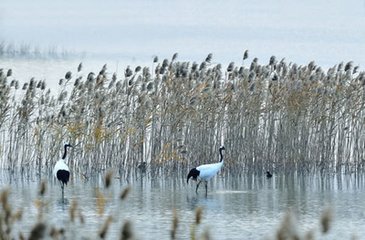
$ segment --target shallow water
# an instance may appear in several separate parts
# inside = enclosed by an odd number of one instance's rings
[[[128,182],[115,178],[110,189],[105,189],[102,177],[86,181],[73,179],[65,191],[65,202],[62,202],[60,189],[57,183],[52,182],[50,178],[44,177],[47,183],[47,191],[43,199],[47,204],[43,217],[50,226],[64,227],[67,234],[76,235],[80,240],[83,236],[95,239],[107,216],[112,215],[113,219],[107,235],[107,239],[118,239],[120,235],[120,230],[125,220],[130,220],[137,239],[169,239],[174,210],[175,208],[179,219],[177,233],[178,239],[188,239],[191,233],[191,227],[195,220],[195,209],[201,206],[203,210],[201,223],[197,228],[197,236],[201,236],[204,231],[208,231],[212,239],[274,239],[277,230],[286,212],[290,211],[295,214],[299,233],[303,235],[309,231],[313,231],[317,239],[350,239],[353,235],[360,239],[365,233],[365,182],[363,176],[299,176],[295,175],[283,176],[275,176],[271,179],[267,179],[263,176],[253,176],[237,179],[218,176],[209,183],[207,197],[202,186],[199,190],[199,194],[195,193],[195,181],[186,185],[185,178],[173,179],[158,179],[152,180],[146,177]],[[39,180],[32,179],[11,178],[4,173],[1,182],[2,188],[8,186],[11,191],[10,199],[13,209],[23,208],[23,218],[18,226],[27,236],[37,220],[38,210],[34,201],[39,198],[38,193]],[[322,211],[328,207],[332,209],[333,219],[329,233],[325,235],[320,234],[320,219]],[[75,199],[85,222],[82,224],[77,216],[75,223],[70,222],[69,211]],[[119,200],[120,192],[128,186],[132,187],[130,193],[124,201]],[[105,198],[105,211],[101,216],[98,212],[98,203],[101,198]],[[96,195],[97,188],[103,195]]]

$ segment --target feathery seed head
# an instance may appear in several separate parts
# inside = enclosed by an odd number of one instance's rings
[[[345,66],[344,71],[347,72],[347,71],[352,69],[353,65],[353,61],[349,61]]]
[[[107,64],[104,64],[101,71],[103,71],[104,74],[107,70]]]
[[[353,74],[357,73],[359,66],[355,66],[353,69]]]
[[[137,66],[135,69],[136,74],[137,73],[142,69],[141,66]]]
[[[147,86],[147,90],[149,91],[153,90],[154,83],[152,81],[148,83]]]
[[[159,74],[163,75],[165,72],[165,68],[161,67],[159,70]]]
[[[111,224],[113,219],[112,216],[108,216],[108,218],[107,218],[99,232],[99,236],[101,239],[105,239],[106,235],[110,225]]]
[[[42,81],[38,81],[36,87],[37,89],[41,88]]]
[[[198,225],[201,223],[202,215],[203,210],[202,207],[197,207],[195,211],[195,224]]]
[[[128,195],[130,191],[130,187],[127,187],[121,192],[120,197],[121,200],[125,200]]]
[[[199,71],[201,71],[205,69],[206,67],[206,62],[202,62],[199,67]]]
[[[288,212],[284,217],[283,221],[282,221],[281,225],[276,234],[276,239],[280,240],[291,239],[300,239],[298,235],[296,224],[296,220],[292,213],[290,212]]]
[[[132,225],[130,221],[128,221],[128,220],[124,222],[121,233],[120,240],[129,240],[133,239]]]
[[[248,58],[248,50],[245,50],[243,57],[243,61],[244,60]]]
[[[172,60],[171,61],[173,62],[177,59],[178,55],[178,53],[174,53],[172,57]]]
[[[114,72],[112,76],[112,80],[115,81],[117,80],[117,73]]]
[[[94,80],[95,76],[96,75],[92,72],[90,72],[87,77],[87,80],[90,82]]]
[[[35,87],[35,79],[32,77],[30,80],[29,84],[29,88],[32,89],[36,88]]]
[[[275,56],[271,56],[269,61],[269,65],[271,66],[275,64],[276,64],[276,57]]]
[[[234,68],[234,62],[230,62],[227,68],[227,72],[232,72]]]
[[[213,55],[212,53],[209,53],[205,60],[205,62],[210,63],[211,63],[211,62]]]
[[[125,71],[125,74],[124,74],[126,78],[127,78],[133,75],[133,71],[131,70],[129,66],[128,65]]]
[[[150,71],[148,67],[144,67],[142,71],[142,75],[147,81],[149,79],[151,74],[150,75]]]
[[[72,78],[72,74],[71,71],[68,71],[65,75],[65,79],[68,80],[70,80]]]
[[[80,78],[76,78],[74,83],[74,87],[78,87],[80,83],[81,78],[80,80]]]
[[[332,212],[331,209],[328,208],[326,209],[322,212],[321,218],[321,222],[322,232],[323,234],[328,233],[329,229],[330,229],[330,225],[333,218]]]
[[[44,223],[40,222],[36,224],[31,231],[30,235],[29,240],[37,240],[42,239],[44,238],[47,226]]]
[[[23,88],[22,86],[22,90],[26,90],[28,87],[28,83],[24,83]]]
[[[13,76],[12,75],[12,69],[8,69],[7,74],[6,76],[9,77]]]
[[[119,80],[116,84],[116,90],[119,91],[122,87],[122,82],[120,81]]]
[[[251,71],[256,71],[257,63],[258,62],[252,61],[249,69],[251,73]]]
[[[82,63],[81,62],[78,66],[77,71],[80,72],[81,71],[83,66],[82,67]]]
[[[166,68],[169,64],[168,59],[164,59],[162,64],[162,68]]]
[[[337,70],[338,72],[343,70],[343,67],[344,63],[343,62],[339,63],[339,64],[337,68]]]
[[[192,66],[192,70],[191,68],[192,72],[195,72],[198,68],[198,64],[195,62],[193,62]]]
[[[248,77],[248,81],[251,82],[251,81],[255,81],[256,77],[256,73],[253,71],[251,71]]]

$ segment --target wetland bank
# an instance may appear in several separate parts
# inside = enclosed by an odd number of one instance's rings
[[[165,59],[154,58],[147,66],[125,67],[122,74],[117,74],[103,64],[92,72],[85,72],[82,62],[61,75],[57,87],[48,88],[47,79],[15,79],[10,69],[2,68],[0,76],[0,124],[1,132],[0,145],[2,174],[3,234],[10,230],[11,236],[31,236],[34,229],[56,239],[62,236],[85,238],[127,238],[132,235],[138,239],[164,238],[261,239],[283,239],[289,234],[306,239],[348,239],[363,236],[364,162],[364,132],[365,72],[352,62],[340,63],[325,70],[314,62],[301,65],[272,57],[263,62],[249,56],[247,51],[242,54],[242,63],[230,63],[226,65],[214,63],[212,54],[208,54],[201,62],[180,62],[177,54]],[[195,194],[195,184],[185,184],[186,175],[191,167],[218,161],[218,149],[223,143],[226,149],[224,168],[210,183],[207,198],[201,193]],[[65,192],[67,203],[59,203],[60,190],[58,184],[52,181],[52,168],[60,157],[62,146],[66,141],[75,147],[70,151],[68,164],[71,170],[71,181]],[[267,179],[264,173],[268,170],[274,173],[273,178]],[[147,169],[139,168],[143,162]]]

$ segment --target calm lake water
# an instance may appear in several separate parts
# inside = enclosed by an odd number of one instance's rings
[[[120,235],[120,230],[125,220],[131,221],[133,231],[137,239],[169,239],[174,210],[175,208],[179,219],[177,234],[178,239],[189,239],[192,225],[195,220],[195,208],[202,207],[202,220],[196,231],[199,238],[204,231],[208,231],[212,239],[274,239],[277,230],[285,214],[290,210],[296,215],[298,230],[302,235],[309,231],[313,231],[316,239],[350,239],[355,236],[359,239],[364,239],[365,233],[365,180],[364,176],[317,175],[313,176],[301,176],[293,174],[276,176],[267,180],[265,176],[252,176],[240,178],[225,178],[218,176],[208,183],[208,196],[205,195],[203,186],[197,195],[195,191],[196,182],[186,184],[185,175],[180,178],[158,179],[152,179],[145,177],[128,182],[115,178],[110,189],[105,189],[103,177],[86,181],[73,178],[65,192],[65,202],[61,202],[61,193],[59,185],[51,180],[51,177],[42,177],[47,183],[47,190],[43,199],[47,204],[43,218],[52,226],[64,227],[68,236],[78,236],[78,240],[87,237],[95,240],[107,216],[114,215],[106,239],[118,239]],[[10,198],[13,209],[23,208],[23,218],[17,225],[27,236],[37,220],[38,210],[35,203],[38,196],[40,179],[34,178],[11,177],[4,171],[0,181],[2,190],[7,187],[11,190]],[[329,207],[332,211],[333,219],[329,233],[325,235],[320,234],[320,219],[322,211]],[[70,209],[73,201],[77,201],[84,223],[80,223],[79,217],[73,224],[70,220]],[[130,191],[125,201],[120,201],[120,193],[129,185]],[[101,216],[98,212],[102,199],[105,199],[105,211]]]

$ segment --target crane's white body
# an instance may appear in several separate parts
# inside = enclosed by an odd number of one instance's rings
[[[207,181],[209,180],[218,173],[221,168],[222,168],[224,161],[222,161],[217,163],[207,164],[201,165],[196,168],[200,173],[198,177],[199,178],[202,180]]]
[[[69,172],[70,171],[68,166],[67,165],[64,159],[61,159],[57,161],[54,167],[53,172],[54,177],[57,179],[57,172],[60,170],[64,170]]]

